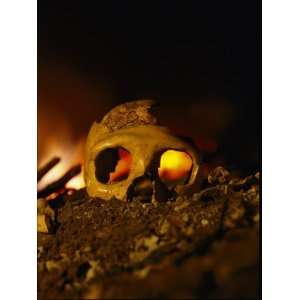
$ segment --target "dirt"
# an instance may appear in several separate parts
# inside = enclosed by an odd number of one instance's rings
[[[259,299],[260,288],[259,241],[259,179],[257,175],[242,179],[211,180],[212,184],[206,183],[200,192],[191,196],[179,197],[172,201],[149,203],[143,203],[136,200],[125,202],[117,200],[106,201],[88,197],[84,189],[75,192],[71,195],[64,195],[49,203],[56,212],[56,229],[53,234],[38,233],[38,299],[122,299],[126,298],[141,299],[157,298],[170,299]]]

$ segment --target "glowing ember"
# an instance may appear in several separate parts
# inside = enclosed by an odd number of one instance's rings
[[[51,138],[46,141],[47,145],[46,150],[42,158],[38,163],[39,167],[43,165],[53,157],[56,156],[61,158],[61,161],[54,167],[42,178],[38,184],[38,190],[39,190],[45,187],[49,184],[57,180],[64,175],[66,171],[76,164],[82,163],[83,159],[84,147],[84,138],[73,144],[67,137],[63,142],[57,139]],[[70,180],[66,185],[67,188],[71,188],[78,189],[83,188],[85,185],[83,178],[83,174],[82,172]]]
[[[158,170],[159,176],[162,180],[174,182],[181,181],[179,182],[184,183],[188,178],[190,171],[192,167],[192,160],[190,156],[185,152],[174,150],[167,150],[162,154],[160,161],[160,166]]]
[[[119,181],[127,177],[130,171],[132,161],[132,157],[130,153],[124,149],[123,148],[119,148],[118,151],[119,158],[120,158],[116,166],[115,171],[109,174],[109,182],[107,183],[111,183]]]
[[[81,173],[71,179],[66,185],[67,188],[80,189],[86,186],[85,185],[85,184],[82,171],[81,172]]]

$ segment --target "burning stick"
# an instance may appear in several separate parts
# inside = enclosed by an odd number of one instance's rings
[[[50,184],[40,191],[38,191],[37,196],[39,198],[41,198],[46,197],[55,192],[56,192],[61,189],[64,188],[65,184],[71,179],[77,175],[81,172],[81,165],[77,165],[73,167],[62,176],[61,178],[54,182]]]
[[[60,158],[56,157],[53,158],[47,163],[38,170],[37,175],[37,180],[38,182],[42,179],[44,175],[50,171],[60,160]]]

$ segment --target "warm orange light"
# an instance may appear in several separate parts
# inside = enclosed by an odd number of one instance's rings
[[[190,156],[186,152],[174,150],[166,150],[162,155],[160,161],[160,166],[158,169],[159,176],[162,180],[166,181],[183,183],[187,180],[191,170],[192,166],[192,160]]]
[[[65,135],[63,141],[55,138],[55,137],[45,140],[46,147],[42,158],[38,161],[38,166],[44,165],[48,161],[55,156],[60,157],[61,161],[46,174],[41,180],[38,184],[38,191],[54,181],[58,179],[73,166],[78,163],[82,163],[83,159],[84,147],[84,140],[83,138],[77,141],[78,142],[73,142],[69,137],[69,135]],[[78,189],[83,188],[85,185],[82,172],[70,180],[66,185],[67,188],[71,188]]]
[[[85,187],[85,184],[83,176],[83,172],[81,170],[81,173],[74,177],[66,184],[66,188],[80,189]]]
[[[119,148],[118,150],[119,158],[120,158],[116,166],[115,171],[109,174],[109,182],[107,183],[111,183],[119,181],[123,179],[127,178],[128,175],[130,171],[132,161],[132,157],[130,153],[124,149],[123,148]]]

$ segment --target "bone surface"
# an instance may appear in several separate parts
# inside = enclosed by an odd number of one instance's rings
[[[157,103],[153,100],[140,100],[138,101],[127,102],[114,108],[107,114],[105,116],[101,121],[100,126],[96,126],[100,133],[104,132],[103,133],[116,131],[120,129],[134,126],[143,125],[156,125],[157,121],[155,117],[150,113],[150,109]]]
[[[88,194],[92,197],[96,197],[108,200],[115,198],[126,201],[128,192],[137,178],[145,176],[150,173],[151,180],[155,181],[159,180],[158,172],[159,162],[157,159],[164,151],[171,149],[185,152],[191,157],[193,164],[187,181],[183,184],[179,184],[174,187],[174,192],[181,194],[191,192],[197,183],[200,177],[199,168],[199,158],[197,150],[187,143],[172,134],[166,127],[158,126],[156,118],[150,114],[150,109],[155,102],[150,100],[143,100],[126,103],[113,109],[105,116],[101,122],[95,122],[92,127],[87,138],[84,169],[84,175]],[[105,150],[123,148],[131,154],[132,160],[128,177],[120,181],[109,183],[99,181],[96,175],[97,169],[103,167],[97,163],[97,157]]]

